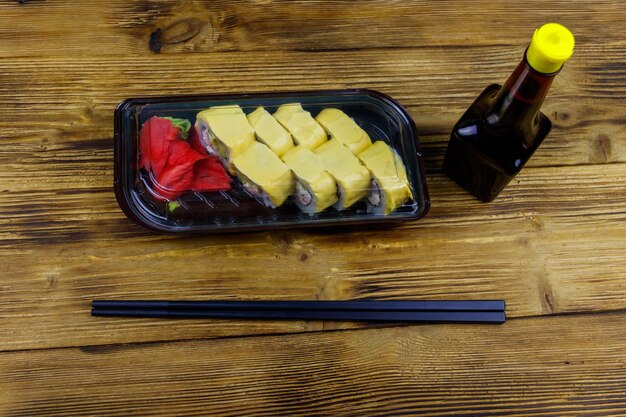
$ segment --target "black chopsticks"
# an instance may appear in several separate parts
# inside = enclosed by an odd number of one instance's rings
[[[93,300],[91,315],[96,316],[175,318],[249,319],[286,320],[317,320],[383,322],[444,322],[467,323],[503,323],[505,319],[505,304],[503,300],[407,301],[379,301],[363,300],[341,301],[179,301],[143,300]]]

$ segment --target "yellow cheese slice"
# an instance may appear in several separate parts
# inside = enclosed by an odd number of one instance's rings
[[[324,130],[315,119],[311,116],[310,112],[304,110],[301,105],[297,103],[281,105],[273,115],[278,122],[290,132],[296,144],[312,150],[316,148],[327,141],[327,136]]]
[[[294,146],[291,136],[275,118],[267,111],[263,107],[259,107],[247,116],[249,122],[256,134],[257,139],[269,147],[276,155],[280,157],[288,151]]]
[[[236,105],[230,105],[226,106],[216,106],[200,112],[196,115],[196,126],[200,125],[204,125],[208,130],[210,145],[219,153],[222,158],[229,158],[232,154],[240,152],[249,146],[255,139],[254,131],[247,119],[242,109]],[[202,136],[204,133],[201,126],[199,132],[202,142],[206,142],[206,138]]]
[[[288,167],[293,171],[297,178],[313,197],[311,211],[312,213],[319,212],[334,204],[337,200],[337,187],[334,179],[325,169],[318,156],[310,150],[302,146],[298,146],[293,148],[283,156],[283,160]]]
[[[340,188],[341,198],[336,207],[340,209],[349,207],[369,194],[371,176],[369,170],[361,164],[348,148],[343,145],[334,137],[316,149],[315,152],[319,157],[327,171],[334,177]]]
[[[341,110],[333,108],[326,108],[320,112],[316,118],[315,118],[330,136],[338,140],[355,154],[361,152],[372,144],[370,137],[362,128],[358,126],[354,120],[348,116]]]
[[[357,156],[370,171],[384,196],[381,200],[384,205],[384,214],[390,213],[412,197],[407,177],[406,170],[402,161],[398,155],[389,145],[382,141],[376,141],[374,144],[362,152]]]
[[[247,185],[251,188],[257,187],[259,188],[257,197],[264,197],[260,194],[265,193],[271,202],[272,207],[280,206],[293,192],[294,186],[294,179],[291,171],[266,145],[255,141],[250,146],[240,153],[234,155],[231,162],[244,183],[249,182]]]

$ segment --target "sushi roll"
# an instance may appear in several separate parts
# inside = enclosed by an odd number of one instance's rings
[[[304,147],[313,150],[322,144],[327,141],[327,136],[324,130],[315,119],[311,116],[310,112],[304,110],[301,105],[297,103],[281,105],[273,115],[280,124],[290,132],[296,144]]]
[[[280,206],[294,190],[294,179],[291,170],[265,145],[256,141],[243,151],[234,155],[231,160],[235,173],[241,181],[246,190],[266,206],[274,208]]]
[[[255,111],[247,115],[248,121],[254,130],[258,140],[268,146],[276,155],[280,157],[288,151],[293,148],[294,144],[290,134],[285,129],[271,114],[262,107],[258,107]]]
[[[197,138],[200,146],[210,154],[218,156],[222,161],[232,172],[232,167],[228,164],[233,155],[246,149],[249,145],[255,141],[255,136],[253,128],[250,125],[242,109],[236,105],[230,105],[228,106],[216,106],[200,112],[196,115],[196,124]]]
[[[372,142],[368,134],[360,127],[355,122],[355,121],[339,109],[331,108],[326,108],[320,112],[316,118],[315,118],[331,138],[335,138],[354,153],[355,155],[371,146]]]
[[[371,177],[369,170],[359,162],[358,158],[352,154],[352,152],[335,138],[334,138],[319,147],[314,151],[319,157],[326,170],[333,176],[337,183],[338,191],[338,201],[333,205],[338,211],[347,208],[368,195]]]
[[[376,141],[374,144],[362,152],[358,154],[358,157],[369,170],[372,174],[371,187],[371,191],[367,199],[369,213],[378,214],[388,214],[395,210],[412,197],[405,168],[401,159],[394,149],[382,141]]]
[[[333,177],[327,172],[316,154],[301,145],[293,148],[283,156],[283,160],[288,167],[292,170],[295,175],[295,196],[296,204],[302,212],[312,215],[321,211],[334,204],[338,200],[336,183]]]

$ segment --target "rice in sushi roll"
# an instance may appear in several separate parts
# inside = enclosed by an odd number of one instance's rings
[[[326,108],[319,113],[315,118],[328,134],[331,138],[335,138],[350,150],[355,155],[371,146],[372,142],[368,134],[351,118],[342,111],[335,108]]]
[[[368,195],[371,177],[369,170],[359,162],[358,158],[352,154],[352,152],[335,138],[334,138],[319,147],[314,151],[318,156],[327,171],[333,176],[337,183],[338,191],[338,201],[333,205],[338,211],[347,208]]]
[[[229,163],[230,159],[236,154],[246,149],[249,145],[255,141],[255,136],[254,131],[242,109],[237,105],[230,105],[226,106],[216,106],[197,113],[195,126],[197,131],[197,136],[201,146],[210,154],[217,155],[222,161],[227,168],[232,172],[232,168]]]
[[[258,107],[255,111],[247,115],[247,119],[254,130],[258,140],[268,146],[276,155],[280,157],[294,147],[293,141],[290,134],[285,129],[269,112],[262,107]]]
[[[306,148],[301,146],[296,146],[284,155],[282,159],[295,175],[295,196],[296,204],[302,212],[312,215],[322,211],[333,204],[338,200],[336,183],[333,177],[327,172],[316,154]]]
[[[266,145],[255,141],[247,148],[241,152],[234,155],[231,160],[235,173],[241,181],[246,190],[266,206],[274,208],[282,205],[289,195],[293,194],[294,186],[294,179],[291,171]]]
[[[412,198],[412,195],[408,181],[406,171],[403,163],[396,151],[383,141],[376,141],[373,145],[358,154],[358,157],[369,170],[372,175],[371,186],[371,190],[367,198],[368,212],[375,214],[388,214],[395,210],[407,201]]]
[[[296,144],[312,150],[316,148],[327,141],[327,134],[315,119],[311,116],[310,112],[305,111],[299,103],[281,105],[273,115],[276,120],[286,129],[290,132]]]

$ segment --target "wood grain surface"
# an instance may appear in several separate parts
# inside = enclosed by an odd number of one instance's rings
[[[464,326],[460,325],[412,326],[372,330],[360,330],[215,340],[54,349],[6,353],[0,356],[0,365],[4,371],[0,387],[7,401],[0,403],[0,411],[9,416],[108,415],[144,416],[199,415],[381,415],[388,416],[422,414],[438,416],[573,416],[621,415],[625,414],[626,352],[622,331],[626,323],[624,312],[615,314],[515,319],[502,326]]]
[[[626,34],[626,3],[622,1],[363,1],[115,1],[108,2],[25,0],[0,2],[0,392],[0,414],[9,416],[60,415],[467,415],[623,415],[626,411],[626,315]],[[124,98],[153,95],[343,88],[370,88],[389,94],[405,105],[417,123],[433,208],[426,218],[394,228],[300,229],[191,238],[151,234],[127,220],[117,205],[113,192],[113,109]],[[573,29],[577,42],[575,54],[554,82],[542,110],[553,120],[554,129],[523,171],[492,204],[481,204],[442,174],[441,165],[451,127],[479,92],[490,83],[503,81],[519,61],[534,29],[547,21],[558,21]],[[444,299],[505,298],[511,320],[503,326],[403,326],[321,322],[181,321],[90,318],[88,312],[92,298],[267,299]]]

